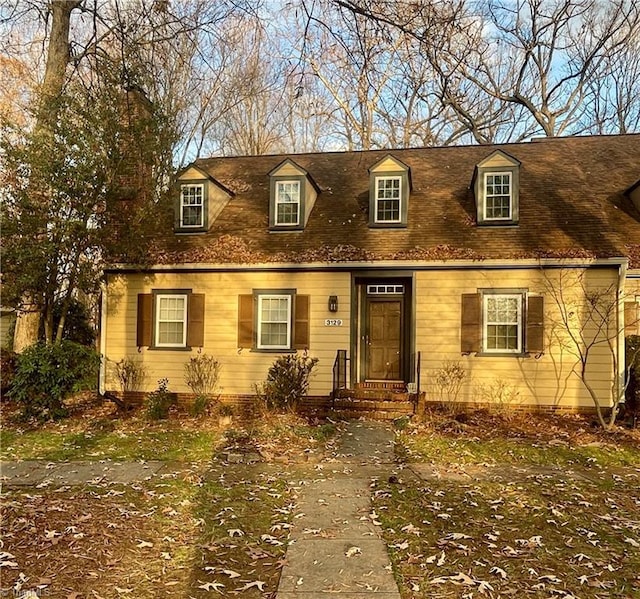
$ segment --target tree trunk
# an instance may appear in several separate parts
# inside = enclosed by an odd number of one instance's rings
[[[47,51],[47,59],[44,79],[41,88],[35,130],[46,130],[55,119],[56,111],[55,104],[63,89],[66,76],[66,70],[69,60],[69,41],[70,19],[72,11],[80,5],[80,0],[50,0],[49,11],[51,15],[51,31]],[[17,316],[14,338],[14,350],[18,353],[37,342],[41,315],[39,307],[31,297],[25,296],[23,302],[25,309],[20,311]]]

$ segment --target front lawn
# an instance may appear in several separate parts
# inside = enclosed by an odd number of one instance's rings
[[[638,432],[620,430],[613,434],[604,434],[590,427],[589,420],[573,416],[564,417],[525,416],[507,419],[477,412],[463,419],[466,426],[455,426],[450,418],[434,415],[423,425],[406,427],[399,435],[398,451],[408,462],[399,480],[379,482],[374,491],[374,511],[381,522],[403,598],[430,598],[513,597],[601,599],[614,597],[628,599],[640,597],[640,448]]]

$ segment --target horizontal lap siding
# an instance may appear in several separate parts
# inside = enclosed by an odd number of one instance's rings
[[[331,391],[333,362],[337,348],[349,348],[350,275],[346,273],[191,273],[185,274],[128,275],[126,279],[110,277],[106,333],[106,356],[115,362],[126,356],[136,356],[143,361],[147,370],[146,391],[157,388],[157,380],[165,377],[169,379],[169,389],[179,392],[189,392],[183,380],[184,363],[197,351],[172,351],[143,349],[138,353],[136,342],[137,295],[156,289],[175,289],[186,288],[205,295],[205,323],[203,352],[215,356],[222,364],[220,385],[224,394],[251,394],[255,392],[254,385],[264,381],[269,368],[280,353],[253,352],[248,349],[237,350],[237,337],[238,295],[252,293],[253,288],[294,288],[298,294],[310,295],[310,342],[309,355],[318,358],[319,362],[311,381],[309,395],[326,395]],[[329,295],[337,295],[339,299],[339,313],[328,313],[327,300]],[[326,318],[338,318],[343,320],[343,327],[324,327]],[[108,370],[107,389],[117,389],[117,385]]]
[[[437,399],[437,387],[433,382],[433,375],[442,365],[444,360],[459,361],[467,373],[467,379],[459,395],[459,401],[482,402],[491,396],[497,397],[497,381],[502,381],[517,393],[517,401],[522,404],[545,405],[559,405],[569,407],[592,407],[592,401],[578,378],[570,372],[575,360],[557,347],[549,348],[548,339],[551,323],[558,320],[557,306],[545,291],[545,279],[539,271],[531,270],[499,271],[430,271],[416,273],[416,350],[421,352],[421,386],[433,399]],[[531,294],[543,294],[545,298],[545,354],[539,358],[521,358],[460,355],[460,307],[462,294],[473,293],[482,288],[527,288]],[[611,356],[607,348],[603,346],[593,352],[589,364],[590,382],[602,397],[610,397]],[[617,282],[617,269],[589,271],[587,281],[590,287],[605,288]],[[547,276],[553,281],[559,271],[547,271]]]

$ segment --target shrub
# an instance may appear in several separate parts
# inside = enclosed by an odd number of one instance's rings
[[[137,391],[143,386],[146,375],[146,370],[143,363],[131,357],[126,357],[115,363],[113,367],[114,374],[119,383],[122,393]]]
[[[158,388],[154,391],[148,394],[147,399],[147,413],[150,419],[155,420],[167,418],[170,408],[177,402],[176,395],[168,390],[168,379],[164,378],[158,381]]]
[[[15,374],[17,355],[13,352],[3,348],[0,348],[0,367],[1,389],[0,393],[3,397],[10,391]]]
[[[631,335],[626,338],[626,367],[628,375],[627,386],[625,392],[625,410],[630,415],[634,426],[640,417],[640,336],[636,335]]]
[[[71,341],[62,342],[48,345],[39,343],[27,348],[17,359],[16,371],[10,395],[14,399],[22,404],[22,417],[43,420],[57,419],[68,415],[63,401],[74,393],[84,389],[89,389],[96,386],[100,356],[93,349]]]
[[[191,358],[184,366],[184,381],[195,395],[195,398],[191,413],[196,416],[205,413],[208,409],[213,395],[217,389],[220,371],[220,363],[212,356],[205,354],[201,354]]]
[[[300,400],[307,394],[312,371],[318,362],[318,358],[311,358],[306,355],[287,355],[279,357],[269,369],[266,380],[262,385],[256,386],[256,393],[268,410],[283,411],[294,411]]]

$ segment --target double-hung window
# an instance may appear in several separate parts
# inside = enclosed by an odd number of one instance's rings
[[[483,332],[482,339],[484,352],[491,353],[521,353],[523,345],[523,294],[483,294]]]
[[[258,349],[289,349],[291,346],[291,327],[292,305],[292,295],[288,294],[268,295],[258,295],[257,343]]]
[[[204,184],[183,184],[181,187],[180,212],[180,228],[202,228],[204,225]]]
[[[275,226],[295,226],[300,224],[300,181],[276,181],[275,215]]]
[[[155,345],[158,347],[185,347],[187,338],[187,295],[170,294],[157,294],[156,299],[155,322]]]
[[[484,212],[486,220],[512,220],[512,181],[510,172],[491,172],[485,174],[485,208]]]
[[[375,182],[375,223],[401,223],[402,178],[397,175],[392,177],[376,177]]]

